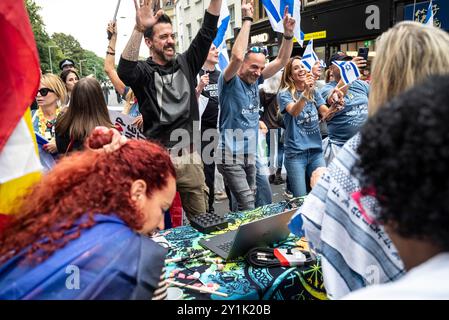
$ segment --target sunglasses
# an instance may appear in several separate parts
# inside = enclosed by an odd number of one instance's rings
[[[252,52],[255,53],[261,53],[265,55],[266,56],[268,55],[268,51],[266,47],[253,46],[248,49],[248,53]]]
[[[42,88],[38,90],[38,93],[40,93],[40,95],[44,97],[48,95],[47,94],[50,92],[54,92],[53,93],[55,92],[51,89],[47,88]]]

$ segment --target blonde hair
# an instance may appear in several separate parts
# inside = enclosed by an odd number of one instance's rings
[[[296,96],[296,86],[294,80],[292,76],[293,64],[294,61],[297,60],[301,61],[301,57],[297,56],[290,58],[285,67],[284,70],[281,81],[280,88],[283,91],[289,91],[292,96],[294,101],[296,102],[298,98]],[[310,91],[310,96],[306,96],[307,99],[313,100],[314,96],[314,89]]]
[[[377,43],[377,50],[372,69],[371,76],[371,84],[369,100],[369,115],[371,116],[376,113],[379,108],[394,97],[418,83],[421,82],[431,75],[444,74],[449,72],[449,35],[440,29],[435,27],[430,27],[416,22],[408,21],[404,21],[397,24],[380,36]]]
[[[59,106],[64,106],[68,98],[67,90],[66,89],[65,85],[59,76],[49,73],[42,75],[41,80],[41,84],[46,87],[54,91],[54,92],[57,96],[59,99]]]

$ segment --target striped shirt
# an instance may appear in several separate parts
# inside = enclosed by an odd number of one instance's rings
[[[164,267],[161,274],[160,280],[158,284],[158,288],[153,292],[153,295],[152,300],[163,300],[167,298],[167,292],[168,284],[166,281],[165,272],[166,274],[166,268]]]
[[[330,299],[339,299],[350,292],[371,284],[386,283],[394,280],[402,276],[404,272],[403,264],[393,244],[381,225],[369,223],[362,215],[356,203],[351,197],[352,193],[360,190],[359,182],[351,173],[351,169],[359,157],[355,151],[360,143],[360,135],[356,134],[341,149],[329,166],[329,170],[319,181],[308,196],[299,211],[301,215],[306,236],[311,244],[322,256],[322,268],[325,288]]]

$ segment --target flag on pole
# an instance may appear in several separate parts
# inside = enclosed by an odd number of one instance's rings
[[[227,50],[226,41],[226,33],[230,20],[230,15],[226,0],[223,0],[222,2],[219,19],[218,24],[217,23],[218,29],[217,34],[213,42],[215,46],[219,51],[219,58],[218,67],[222,72],[226,68],[229,63],[229,58]]]
[[[350,84],[356,80],[360,77],[360,73],[358,68],[356,64],[354,62],[350,61],[333,61],[332,63],[338,67],[340,71],[341,75],[341,78],[345,84],[346,85]]]
[[[301,0],[262,0],[262,2],[268,17],[273,30],[277,32],[284,33],[283,22],[283,16],[285,8],[288,4],[288,11],[291,16],[295,19],[296,23],[294,32],[294,36],[302,48],[304,40],[304,34],[301,30],[300,26],[301,18],[300,12],[301,6]]]
[[[319,59],[313,49],[313,39],[311,39],[308,43],[303,55],[301,61],[305,68],[310,72],[311,72],[312,68],[316,62],[317,61],[319,61]]]
[[[7,219],[5,215],[13,213],[14,207],[17,203],[17,197],[23,195],[31,185],[40,179],[41,169],[35,137],[31,121],[31,114],[28,107],[32,102],[39,86],[40,76],[39,60],[36,46],[28,15],[23,1],[11,0],[1,0],[0,5],[0,39],[2,39],[2,57],[0,61],[0,88],[0,98],[2,102],[0,110],[0,226]]]
[[[426,16],[424,23],[426,25],[433,26],[434,24],[433,20],[434,20],[433,8],[432,1],[430,1],[427,11]]]

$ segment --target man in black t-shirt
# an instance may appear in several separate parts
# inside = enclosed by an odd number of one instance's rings
[[[197,95],[199,97],[200,111],[202,105],[206,104],[205,108],[201,116],[201,156],[203,161],[205,180],[209,190],[209,198],[208,202],[209,208],[209,212],[215,212],[213,207],[215,192],[214,188],[215,178],[215,165],[214,158],[215,150],[218,144],[218,134],[217,127],[219,110],[218,95],[218,79],[221,72],[214,67],[218,62],[218,57],[219,51],[212,43],[206,61],[199,73],[200,80],[196,89]]]
[[[202,26],[186,52],[176,55],[174,33],[170,18],[160,10],[154,15],[151,0],[140,0],[140,6],[136,5],[136,23],[130,39],[122,54],[117,71],[120,78],[126,85],[131,87],[139,102],[139,108],[143,118],[143,129],[147,138],[158,141],[172,151],[172,158],[177,171],[177,189],[181,196],[182,204],[188,218],[207,211],[207,192],[201,160],[199,156],[192,146],[193,142],[193,133],[195,129],[193,121],[199,121],[198,104],[195,92],[196,82],[196,77],[206,59],[211,44],[217,33],[217,26],[221,5],[221,0],[212,0],[205,14]],[[146,46],[151,50],[151,57],[145,61],[138,61],[140,44],[144,36]],[[179,151],[184,155],[179,157]]]

